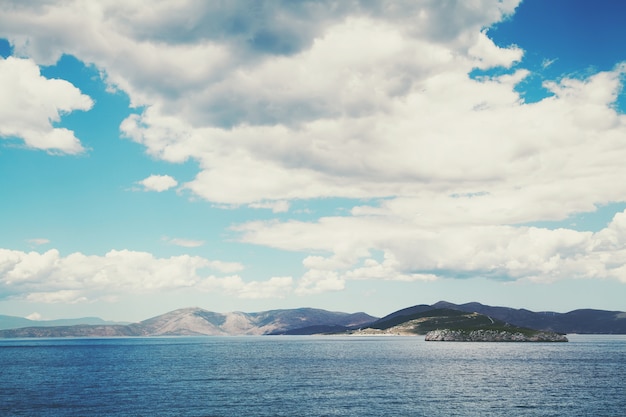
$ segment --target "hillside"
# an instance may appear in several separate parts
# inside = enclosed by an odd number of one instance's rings
[[[445,308],[438,309],[434,308],[429,309],[417,308],[403,310],[403,314],[393,314],[375,322],[367,328],[353,331],[350,334],[359,335],[426,335],[426,341],[520,342],[566,342],[567,338],[562,335],[552,332],[547,332],[514,326],[510,324],[479,313],[469,313],[457,310]]]
[[[575,310],[567,313],[545,312],[535,312],[525,309],[516,309],[505,307],[493,307],[474,302],[459,305],[444,301],[441,301],[432,305],[419,304],[396,311],[382,318],[369,326],[374,329],[387,329],[395,325],[406,322],[437,310],[452,310],[463,313],[478,313],[514,326],[550,332],[563,333],[594,334],[626,334],[626,312],[585,309]]]
[[[565,313],[547,312],[535,312],[524,309],[516,309],[505,307],[493,307],[474,302],[458,305],[442,301],[431,306],[431,308],[448,308],[466,312],[477,312],[512,324],[517,326],[561,333],[596,334],[626,334],[626,312],[588,309],[579,309]]]
[[[199,308],[183,308],[139,322],[126,325],[101,325],[35,326],[0,330],[0,337],[5,338],[42,337],[91,337],[142,336],[214,336],[247,335],[284,334],[292,330],[313,326],[332,326],[343,328],[358,327],[372,322],[377,319],[364,313],[346,313],[307,308],[269,311],[254,313],[233,312],[224,314],[212,312]]]

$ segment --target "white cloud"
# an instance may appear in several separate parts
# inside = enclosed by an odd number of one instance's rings
[[[51,153],[78,154],[85,150],[72,131],[67,129],[54,127],[54,123],[58,122],[63,114],[78,110],[89,110],[93,104],[92,100],[81,92],[69,82],[58,79],[47,79],[41,75],[38,67],[32,60],[9,57],[5,59],[0,57],[0,120],[0,138],[19,138],[23,140],[25,145],[30,148],[45,150]]]
[[[28,293],[25,298],[28,302],[37,303],[46,303],[50,304],[63,303],[70,304],[83,303],[88,301],[88,298],[82,295],[80,291],[76,290],[56,290],[58,291],[42,292],[36,292]]]
[[[264,209],[269,209],[273,211],[271,212],[278,213],[283,213],[288,212],[290,207],[290,202],[283,200],[278,201],[274,201],[268,202],[253,203],[249,205],[251,208]]]
[[[362,197],[403,194],[424,186],[420,178],[432,177],[430,166],[421,166],[431,159],[444,169],[439,180],[435,174],[434,187],[448,182],[455,159],[426,157],[425,152],[439,136],[457,136],[475,128],[471,112],[474,107],[506,107],[520,101],[511,84],[500,80],[480,82],[467,79],[467,72],[476,66],[509,65],[521,57],[519,48],[497,48],[482,29],[513,12],[518,2],[481,1],[471,5],[459,4],[396,2],[383,7],[370,3],[331,8],[313,2],[278,11],[273,4],[258,8],[258,16],[243,12],[246,2],[217,10],[210,5],[161,5],[148,13],[144,7],[113,1],[90,6],[80,3],[44,8],[17,7],[7,11],[4,30],[18,52],[48,63],[64,52],[95,64],[107,74],[107,80],[128,92],[134,103],[147,105],[145,113],[129,117],[120,127],[127,136],[145,145],[151,155],[173,162],[196,158],[202,169],[197,178],[183,186],[208,200],[222,204],[274,205],[275,212],[284,210],[289,199],[335,196]],[[228,22],[235,17],[246,20],[241,33],[232,33]],[[487,147],[502,134],[497,127],[484,140]],[[288,33],[290,46],[280,44],[278,34]],[[49,37],[37,33],[54,34],[55,44],[49,43]],[[484,118],[503,118],[490,112]],[[41,32],[27,31],[34,24]],[[447,126],[456,126],[453,132],[445,132]],[[72,36],[77,30],[84,36]]]
[[[384,280],[407,281],[431,281],[437,279],[437,275],[432,273],[419,273],[403,272],[403,265],[399,263],[392,252],[388,251],[384,253],[384,260],[381,262],[375,259],[369,258],[365,259],[362,266],[347,270],[345,274],[345,278],[351,280]]]
[[[431,74],[409,80],[412,87],[398,97],[386,92],[378,99],[368,92],[389,74],[374,75],[359,87],[369,95],[363,98],[339,86],[351,84],[345,78],[324,90],[322,108],[328,110],[341,101],[338,92],[356,98],[353,103],[366,106],[352,116],[348,101],[337,106],[348,114],[329,114],[294,126],[279,124],[265,126],[243,125],[227,129],[216,127],[194,127],[192,122],[161,116],[158,106],[126,121],[122,129],[131,137],[145,144],[152,155],[174,162],[197,158],[203,169],[195,179],[183,186],[198,195],[216,203],[261,205],[268,201],[330,197],[368,198],[386,196],[413,196],[440,193],[448,194],[487,193],[522,212],[532,211],[534,220],[563,217],[573,211],[590,210],[596,204],[620,199],[625,191],[614,181],[623,175],[624,168],[620,161],[626,149],[620,139],[626,129],[625,118],[611,107],[620,86],[621,69],[598,74],[582,81],[566,79],[546,85],[556,96],[526,105],[513,88],[529,72],[521,70],[503,77],[472,80],[466,76],[473,62],[450,58],[450,62],[439,67]],[[260,73],[249,76],[266,86]],[[303,99],[311,94],[300,90]],[[371,98],[375,106],[365,105]],[[285,102],[287,109],[296,105]]]
[[[0,249],[0,287],[4,294],[34,302],[59,303],[74,303],[98,300],[111,300],[120,295],[162,292],[170,292],[178,289],[193,288],[203,291],[218,291],[246,298],[282,297],[290,286],[290,279],[282,278],[272,278],[267,281],[244,281],[239,277],[221,277],[213,275],[204,275],[203,270],[208,269],[224,273],[232,273],[243,269],[241,264],[185,255],[166,258],[158,258],[149,253],[124,250],[112,250],[103,256],[87,255],[77,252],[64,257],[55,249],[42,253]]]
[[[31,244],[37,246],[38,246],[50,243],[50,240],[45,238],[33,238],[26,240]]]
[[[296,288],[295,293],[299,295],[307,295],[318,294],[333,291],[339,291],[345,289],[345,280],[339,276],[337,272],[333,271],[312,269],[307,271],[299,281],[298,287]]]
[[[551,59],[547,59],[547,58],[542,61],[542,68],[545,69],[549,67],[553,64],[559,59],[557,58]]]
[[[162,239],[171,244],[178,246],[190,248],[204,246],[205,242],[201,240],[197,240],[180,238],[168,238],[166,237]]]
[[[475,65],[482,69],[500,66],[507,68],[511,66],[514,63],[520,61],[523,55],[523,51],[517,47],[506,48],[500,48],[495,45],[492,40],[487,37],[486,30],[482,30],[475,43],[468,51],[469,55],[476,58],[479,62]]]
[[[214,270],[224,273],[231,273],[240,271],[244,269],[244,267],[242,264],[235,262],[228,262],[216,260],[209,262],[208,267]]]
[[[146,191],[151,191],[162,192],[174,187],[178,185],[178,182],[172,177],[168,175],[152,175],[138,182],[139,184],[143,186]]]

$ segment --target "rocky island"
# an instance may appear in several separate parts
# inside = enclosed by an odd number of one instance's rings
[[[567,342],[568,340],[565,335],[552,332],[537,331],[526,329],[513,329],[503,330],[491,330],[487,329],[471,330],[454,330],[450,329],[436,330],[428,332],[425,337],[425,341],[445,341],[468,342]]]

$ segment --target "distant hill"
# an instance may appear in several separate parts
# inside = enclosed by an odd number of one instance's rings
[[[377,334],[376,330],[386,334],[425,334],[433,330],[450,328],[453,329],[482,328],[488,326],[494,326],[505,327],[506,323],[492,319],[485,315],[474,313],[468,313],[458,310],[443,308],[438,309],[434,308],[422,309],[420,308],[416,310],[410,309],[401,310],[408,314],[392,314],[376,321],[367,327],[364,331],[374,330],[370,334]]]
[[[356,335],[426,335],[426,341],[469,341],[492,342],[566,342],[567,338],[560,334],[519,327],[476,312],[467,312],[446,308],[424,308],[424,306],[415,306],[418,307],[401,310],[401,314],[394,313],[373,323],[368,328],[351,331],[350,333]]]
[[[0,330],[35,326],[40,327],[65,326],[78,325],[104,325],[125,324],[127,323],[122,323],[107,321],[97,317],[88,317],[72,319],[44,320],[31,320],[26,318],[6,315],[0,315]]]
[[[474,302],[459,305],[442,301],[430,306],[434,308],[447,308],[467,312],[475,312],[487,315],[493,318],[518,326],[541,330],[561,333],[596,334],[626,334],[626,312],[588,309],[580,309],[565,313],[547,312],[535,312],[524,309],[516,309],[504,307],[493,307]]]
[[[373,322],[377,319],[362,312],[353,314],[308,308],[281,310],[274,310],[256,313],[233,312],[224,314],[212,312],[199,308],[185,308],[177,310],[136,323],[125,325],[104,325],[100,324],[90,325],[50,326],[37,326],[0,330],[0,337],[5,338],[32,337],[101,337],[130,336],[184,336],[207,335],[248,335],[285,334],[293,330],[314,326],[336,326],[343,328],[353,328]]]
[[[423,313],[439,309],[454,310],[467,313],[479,313],[515,326],[551,332],[564,333],[595,334],[626,334],[626,312],[585,309],[575,310],[567,313],[545,312],[535,312],[524,309],[516,309],[505,307],[493,307],[474,302],[459,305],[444,301],[441,301],[432,305],[418,305],[393,312],[373,323],[370,327],[375,328],[382,328],[398,324],[413,319]]]

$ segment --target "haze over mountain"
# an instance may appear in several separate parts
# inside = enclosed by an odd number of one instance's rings
[[[129,323],[119,322],[107,321],[97,317],[86,317],[70,319],[42,320],[35,320],[21,317],[6,315],[0,315],[0,330],[7,329],[11,329],[25,327],[31,327],[35,326],[40,327],[69,326],[76,325],[104,325],[127,324]]]

